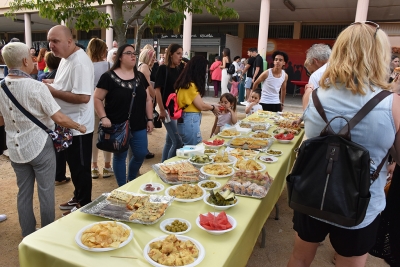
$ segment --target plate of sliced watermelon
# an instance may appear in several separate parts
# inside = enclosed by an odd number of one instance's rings
[[[231,216],[226,214],[223,210],[222,212],[209,212],[204,214],[200,214],[198,218],[197,216],[196,222],[197,226],[201,229],[213,235],[220,235],[231,231],[236,228],[237,224],[236,220]]]
[[[223,146],[225,141],[226,140],[220,139],[216,139],[209,141],[203,140],[203,144],[204,144],[206,148],[211,149],[217,149]]]

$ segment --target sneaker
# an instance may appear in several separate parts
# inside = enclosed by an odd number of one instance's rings
[[[7,218],[8,217],[4,214],[0,214],[0,222],[5,221]]]
[[[3,153],[4,156],[9,157],[9,155],[8,150],[4,150]]]
[[[69,211],[64,212],[62,215],[62,217],[63,217],[77,210],[81,207],[78,203],[77,205],[76,205]]]
[[[74,208],[78,203],[76,199],[72,198],[72,199],[65,203],[59,205],[59,208],[62,210],[70,210]]]
[[[98,168],[92,168],[91,171],[91,176],[93,179],[97,179],[99,176],[99,172]]]
[[[55,181],[55,186],[57,186],[65,184],[71,181],[71,178],[70,177],[66,177],[66,179],[61,181]]]
[[[113,168],[111,167],[109,168],[103,168],[103,178],[107,178],[113,176],[114,174]],[[93,170],[92,172],[92,178],[93,176]]]

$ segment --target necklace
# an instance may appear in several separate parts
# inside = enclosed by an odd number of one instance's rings
[[[18,69],[9,69],[9,75],[20,76],[27,78],[33,78],[30,75],[25,72]]]

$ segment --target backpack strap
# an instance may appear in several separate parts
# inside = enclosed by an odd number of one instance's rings
[[[326,116],[326,114],[319,99],[317,93],[317,89],[319,88],[316,88],[312,93],[312,97],[314,105],[317,111],[320,115],[323,120],[327,123],[327,127],[326,129],[328,133],[334,135],[332,134],[336,134],[335,133],[331,127],[329,122]]]

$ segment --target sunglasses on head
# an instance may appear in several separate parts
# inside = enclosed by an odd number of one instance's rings
[[[376,28],[376,30],[374,34],[374,38],[376,38],[376,36],[377,32],[380,28],[379,24],[376,23],[371,21],[366,21],[362,22],[355,22],[349,25],[352,26],[350,25],[361,24],[366,24]]]

